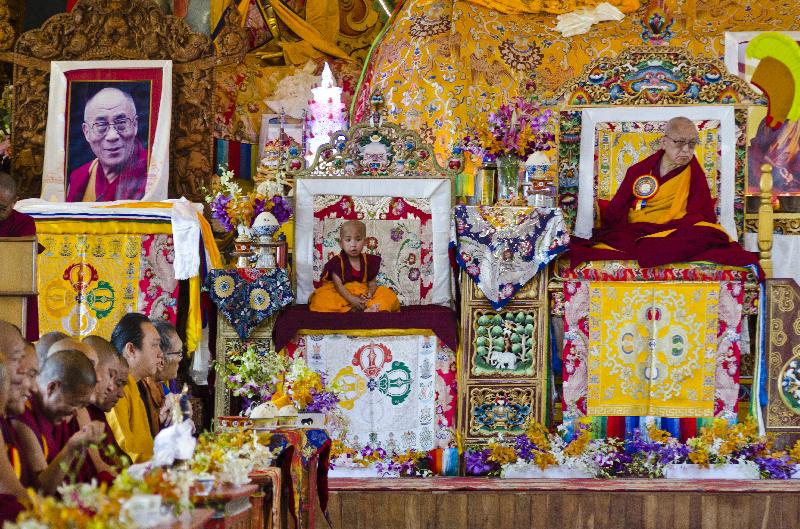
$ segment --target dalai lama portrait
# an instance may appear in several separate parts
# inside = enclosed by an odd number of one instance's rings
[[[69,156],[68,166],[70,170],[67,186],[67,202],[99,202],[119,200],[138,200],[144,196],[147,182],[148,150],[140,135],[140,122],[134,97],[128,92],[116,87],[105,87],[89,97],[80,116],[78,108],[73,108],[76,112],[71,112]],[[78,120],[82,117],[80,132],[83,137],[76,137]],[[80,165],[73,169],[76,159]],[[142,122],[146,124],[148,119],[143,118]]]

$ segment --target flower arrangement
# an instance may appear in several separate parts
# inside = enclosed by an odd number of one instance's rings
[[[69,527],[73,529],[134,529],[140,526],[130,515],[135,513],[126,510],[126,502],[140,495],[160,495],[163,508],[177,515],[192,507],[189,501],[189,473],[185,471],[156,468],[149,471],[137,478],[126,469],[119,474],[111,486],[104,483],[99,485],[95,482],[61,486],[58,490],[58,497],[43,497],[30,490],[31,507],[21,513],[16,523],[6,523],[5,529],[41,529],[51,527]]]
[[[253,430],[240,430],[236,432],[227,432],[217,433],[205,432],[199,436],[195,452],[190,464],[193,474],[200,476],[212,476],[214,480],[223,483],[241,484],[242,480],[247,480],[249,472],[262,470],[271,466],[276,454],[268,447],[270,440],[270,434],[257,432]]]
[[[526,158],[535,151],[549,150],[554,139],[554,135],[548,127],[554,111],[548,109],[542,109],[536,101],[532,102],[523,97],[518,96],[480,119],[476,125],[468,129],[463,140],[465,150],[478,156],[482,159],[488,158],[493,160],[502,155],[513,155],[519,158]]]
[[[800,461],[800,440],[790,451],[774,451],[772,438],[759,436],[756,422],[751,418],[733,425],[722,419],[715,420],[710,426],[702,428],[700,434],[683,443],[666,432],[651,425],[643,431],[635,430],[631,439],[625,441],[613,438],[593,440],[590,425],[578,422],[578,428],[571,434],[561,425],[556,436],[539,423],[532,423],[525,433],[508,442],[501,439],[490,442],[486,448],[467,451],[465,455],[466,470],[469,475],[497,475],[518,474],[534,467],[543,470],[553,467],[571,470],[583,475],[595,477],[635,477],[662,478],[671,465],[694,464],[701,468],[719,467],[723,465],[740,465],[748,468],[743,474],[760,476],[766,479],[788,479],[797,472]]]
[[[299,411],[313,413],[328,413],[336,410],[339,400],[337,389],[327,385],[325,380],[325,376],[309,368],[304,359],[300,357],[295,359],[287,371],[284,378],[283,391],[292,401]]]
[[[376,476],[385,477],[426,477],[432,475],[430,457],[428,452],[413,451],[390,453],[382,447],[365,446],[359,449],[350,448],[338,440],[334,440],[331,449],[330,469],[334,471],[337,467],[348,469],[364,469],[373,468]]]
[[[559,426],[559,435],[552,434],[541,424],[532,422],[525,433],[514,438],[513,443],[506,443],[502,439],[490,442],[486,449],[468,452],[466,456],[467,473],[474,475],[497,475],[511,471],[523,471],[529,468],[537,468],[543,471],[550,467],[560,467],[588,477],[609,477],[621,466],[621,441],[614,439],[592,439],[591,430],[588,424],[580,423],[578,429],[570,435],[565,427]]]
[[[218,220],[227,231],[231,231],[236,227],[242,225],[249,228],[259,213],[266,211],[272,213],[280,226],[288,221],[293,212],[291,204],[281,195],[273,195],[271,198],[257,191],[245,192],[235,178],[235,174],[223,164],[219,166],[219,180],[212,185],[211,191],[206,190],[205,200],[210,206],[212,218]]]
[[[796,471],[796,464],[800,459],[800,442],[789,452],[773,450],[773,438],[759,436],[756,421],[751,417],[744,421],[733,425],[722,419],[715,419],[710,426],[702,428],[699,436],[691,438],[684,443],[670,436],[668,432],[656,428],[652,426],[648,428],[646,437],[637,430],[629,444],[629,449],[633,454],[629,474],[651,477],[661,477],[667,465],[694,464],[702,468],[725,465],[746,465],[757,466],[762,477],[769,479],[789,479]]]
[[[276,391],[284,373],[289,366],[286,357],[273,351],[257,348],[256,343],[250,343],[242,350],[230,350],[224,362],[215,362],[215,368],[219,376],[224,377],[226,387],[231,390],[233,395],[244,399],[244,408],[248,409],[253,405],[270,399]]]

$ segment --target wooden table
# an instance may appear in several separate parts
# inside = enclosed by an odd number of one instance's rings
[[[207,529],[252,529],[252,520],[254,513],[263,523],[263,493],[260,493],[258,485],[252,484],[214,488],[208,496],[193,496],[192,501],[194,505],[211,509],[213,514],[203,527]]]
[[[199,508],[191,511],[191,512],[182,514],[179,518],[170,524],[162,525],[157,525],[152,529],[201,529],[207,524],[214,514],[212,509],[204,508]]]

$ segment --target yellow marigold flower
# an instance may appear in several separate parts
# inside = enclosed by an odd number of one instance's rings
[[[534,463],[542,470],[546,469],[547,467],[552,465],[556,465],[556,460],[552,453],[548,452],[537,452],[534,457]]]
[[[655,442],[667,442],[671,436],[669,432],[667,431],[656,428],[652,423],[647,429],[647,432],[650,439]]]
[[[704,450],[696,450],[689,453],[688,457],[691,462],[698,465],[703,468],[709,468],[709,454]]]
[[[789,455],[792,461],[796,463],[800,463],[800,440],[798,440],[793,447],[789,452]]]
[[[494,443],[490,443],[490,447],[491,451],[488,459],[497,463],[501,466],[508,463],[513,463],[517,461],[517,455],[515,451],[512,447]]]
[[[571,441],[564,450],[564,454],[567,456],[577,456],[583,453],[591,440],[591,431],[587,429],[583,429],[577,438]]]

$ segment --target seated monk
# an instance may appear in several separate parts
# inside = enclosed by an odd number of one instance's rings
[[[128,362],[129,372],[123,394],[111,411],[105,414],[117,442],[134,464],[144,462],[152,459],[153,443],[155,432],[151,431],[150,402],[146,397],[146,389],[141,381],[147,377],[154,377],[162,362],[159,333],[147,317],[138,313],[129,313],[122,317],[112,332],[111,342],[114,347]]]
[[[400,310],[400,304],[396,294],[390,288],[377,285],[376,281],[381,261],[379,256],[364,254],[363,250],[367,237],[365,223],[355,220],[349,220],[340,225],[339,242],[342,252],[328,261],[323,270],[321,277],[323,284],[315,290],[309,301],[309,310],[317,312],[337,312],[344,313],[352,311],[376,312],[381,311],[395,312]]]
[[[32,348],[26,348],[21,335],[17,329],[7,322],[0,321],[0,435],[0,489],[0,524],[9,521],[15,521],[19,513],[28,502],[27,492],[20,480],[23,470],[18,447],[17,436],[8,418],[23,412],[32,384],[31,376],[37,374],[36,358]]]
[[[170,322],[162,320],[154,320],[153,323],[159,333],[163,360],[154,377],[147,377],[143,381],[146,391],[146,396],[150,401],[149,409],[158,413],[151,413],[151,428],[157,432],[171,424],[172,416],[171,411],[174,405],[174,400],[181,398],[176,386],[176,380],[180,363],[183,357],[183,343],[175,328]]]
[[[0,520],[14,520],[24,504],[28,504],[28,497],[26,489],[22,483],[25,472],[20,455],[20,444],[10,419],[24,412],[38,373],[38,361],[33,347],[27,345],[18,329],[10,323],[0,320],[0,350],[3,354],[10,384],[9,395],[4,407],[0,408],[0,430],[2,434],[0,441]]]
[[[105,413],[111,411],[123,395],[127,382],[129,368],[127,362],[106,339],[98,336],[87,336],[82,343],[91,347],[99,359],[96,368],[97,382],[91,403],[85,409],[79,410],[76,416],[80,427],[95,421],[104,424],[105,434],[102,450],[90,448],[88,458],[81,473],[80,481],[86,482],[94,478],[101,482],[108,482],[112,481],[121,465],[124,453],[116,442],[113,432],[108,424]]]
[[[55,331],[51,331],[39,337],[39,339],[36,343],[35,346],[40,365],[43,364],[48,355],[50,347],[56,343],[66,338],[70,337],[63,332]]]
[[[36,225],[34,219],[29,215],[16,211],[14,207],[18,199],[16,183],[10,175],[0,170],[0,237],[30,237],[36,235]],[[27,296],[26,321],[26,327],[23,334],[28,340],[35,341],[39,339],[38,296]]]
[[[23,484],[34,487],[46,494],[54,494],[70,472],[75,472],[75,477],[82,466],[86,447],[92,443],[100,443],[104,434],[103,423],[94,422],[82,427],[78,425],[75,416],[76,411],[88,404],[96,383],[95,371],[91,363],[83,353],[71,349],[55,353],[47,358],[38,377],[38,392],[32,395],[23,414],[14,418],[13,423],[19,440],[22,463],[29,475],[29,482]]]
[[[640,267],[651,267],[685,261],[709,261],[725,265],[744,266],[758,263],[757,254],[743,250],[739,244],[731,239],[717,222],[714,205],[704,172],[693,153],[698,141],[697,129],[692,121],[684,117],[676,117],[667,122],[660,150],[629,168],[618,190],[601,215],[601,227],[595,231],[591,240],[574,237],[570,245],[570,259],[573,267],[585,261],[596,260],[637,260]]]

